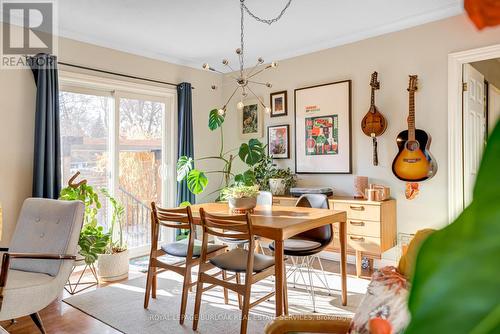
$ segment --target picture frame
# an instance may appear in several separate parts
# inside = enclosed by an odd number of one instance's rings
[[[352,105],[351,98],[352,80],[345,80],[336,82],[301,88],[294,90],[295,160],[295,173],[300,174],[352,174],[352,153],[351,149],[352,141],[351,129],[352,117]]]
[[[263,115],[261,103],[258,99],[249,99],[244,101],[243,100],[244,106],[241,110],[238,110],[238,115],[239,131],[241,139],[258,138],[263,137]]]
[[[268,146],[268,155],[275,159],[290,159],[290,127],[287,123],[283,125],[276,125],[268,126],[267,130]]]
[[[270,96],[270,104],[271,110],[270,117],[278,117],[287,116],[288,114],[287,91],[285,90],[286,91],[282,91],[271,93]]]

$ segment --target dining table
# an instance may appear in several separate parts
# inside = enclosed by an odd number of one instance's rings
[[[323,209],[300,207],[274,206],[257,206],[250,215],[254,234],[257,236],[268,239],[273,241],[275,246],[274,256],[275,258],[275,290],[276,316],[288,315],[288,306],[285,259],[284,250],[284,241],[301,233],[312,229],[330,224],[339,224],[339,236],[341,261],[340,265],[341,285],[341,301],[343,306],[347,305],[347,295],[346,252],[347,232],[346,228],[347,215],[345,211],[337,211],[329,209]],[[201,220],[199,210],[201,207],[207,212],[212,214],[227,215],[232,214],[230,209],[227,203],[205,203],[191,206],[194,224],[201,225]]]

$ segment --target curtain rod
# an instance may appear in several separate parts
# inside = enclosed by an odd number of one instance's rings
[[[102,73],[107,74],[118,76],[145,81],[161,84],[169,85],[178,87],[180,85],[178,84],[163,81],[146,78],[120,73],[104,70],[88,67],[85,66],[72,64],[64,62],[58,61],[58,64],[71,67]],[[194,89],[194,87],[191,88]]]

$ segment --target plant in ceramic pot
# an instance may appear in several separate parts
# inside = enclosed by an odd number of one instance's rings
[[[109,193],[107,189],[101,189],[102,193],[109,201],[113,209],[111,219],[111,224],[109,230],[110,238],[105,252],[98,255],[98,273],[100,280],[109,282],[123,279],[128,277],[129,267],[129,254],[127,246],[123,239],[123,230],[122,226],[125,209],[123,205]]]
[[[242,213],[247,212],[253,210],[256,206],[257,201],[257,197],[259,193],[259,185],[253,185],[249,186],[242,184],[236,184],[236,185],[229,187],[224,188],[221,193],[221,198],[227,200],[230,208],[233,212],[237,212]]]
[[[291,172],[290,168],[285,169],[277,168],[270,156],[264,156],[253,168],[256,182],[260,187],[261,190],[268,190],[274,195],[284,195],[288,193],[291,187],[296,186],[296,175]]]

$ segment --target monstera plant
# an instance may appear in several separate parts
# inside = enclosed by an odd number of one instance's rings
[[[473,334],[500,333],[500,178],[497,173],[500,168],[500,121],[498,123],[488,142],[476,181],[472,202],[454,222],[443,229],[432,234],[423,244],[418,255],[409,302],[412,321],[404,334],[428,333]]]
[[[220,115],[217,109],[212,109],[209,114],[208,126],[211,131],[219,130],[220,134],[220,145],[219,154],[214,156],[208,156],[196,159],[186,156],[182,156],[178,159],[177,166],[177,181],[180,182],[186,179],[188,188],[191,192],[197,195],[203,192],[207,186],[209,181],[207,175],[210,174],[218,174],[222,175],[222,183],[217,192],[234,184],[247,185],[247,186],[255,184],[255,176],[252,167],[260,161],[265,155],[265,146],[257,139],[251,139],[246,143],[242,143],[239,148],[227,151],[224,150],[224,143],[223,124],[225,119],[225,115]],[[194,161],[215,160],[222,163],[222,168],[216,170],[204,171],[194,168]],[[240,174],[234,174],[232,169],[235,158],[240,158],[246,165],[249,169]]]

